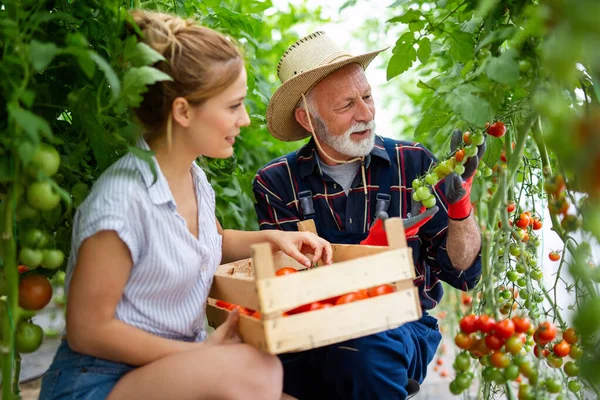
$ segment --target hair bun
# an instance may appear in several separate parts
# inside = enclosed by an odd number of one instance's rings
[[[176,50],[180,45],[177,35],[185,30],[192,25],[191,21],[185,20],[179,17],[164,13],[138,10],[134,10],[132,14],[133,19],[143,33],[143,41],[149,46],[164,56],[170,61]]]

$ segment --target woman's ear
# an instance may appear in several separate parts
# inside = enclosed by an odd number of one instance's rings
[[[172,116],[176,123],[177,123],[184,128],[188,128],[191,123],[191,108],[189,103],[184,97],[178,97],[173,100],[172,105]]]

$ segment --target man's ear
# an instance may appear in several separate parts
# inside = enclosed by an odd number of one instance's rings
[[[190,105],[188,101],[182,97],[177,97],[173,102],[171,111],[173,119],[180,125],[184,128],[188,128],[191,123],[191,109]]]
[[[299,107],[295,109],[295,117],[298,123],[305,129],[309,132],[312,132],[308,119],[307,112],[303,107]]]

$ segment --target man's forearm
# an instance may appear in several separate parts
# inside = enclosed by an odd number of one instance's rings
[[[472,214],[468,218],[461,221],[449,220],[448,226],[447,251],[449,257],[454,267],[459,270],[466,270],[472,265],[479,253],[481,246],[481,237],[479,229]]]

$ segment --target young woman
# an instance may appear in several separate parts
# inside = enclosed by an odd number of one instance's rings
[[[71,257],[67,269],[67,340],[63,340],[43,381],[40,399],[279,399],[282,395],[282,368],[277,358],[242,344],[236,330],[238,317],[236,312],[209,337],[203,330],[206,300],[216,268],[220,263],[250,257],[252,244],[265,241],[307,265],[319,259],[331,263],[331,246],[325,241],[310,233],[269,231],[245,232],[223,229],[215,218],[215,196],[203,172],[195,163],[197,157],[227,158],[232,155],[235,138],[250,121],[243,103],[246,92],[246,74],[241,55],[230,41],[217,32],[166,14],[135,12],[134,19],[144,33],[144,42],[165,56],[166,61],[156,65],[174,79],[153,85],[145,95],[142,105],[135,111],[146,132],[138,146],[154,151],[155,176],[150,165],[131,154],[124,156],[99,178],[85,202],[79,207],[74,221]],[[314,260],[304,256],[309,250]]]

